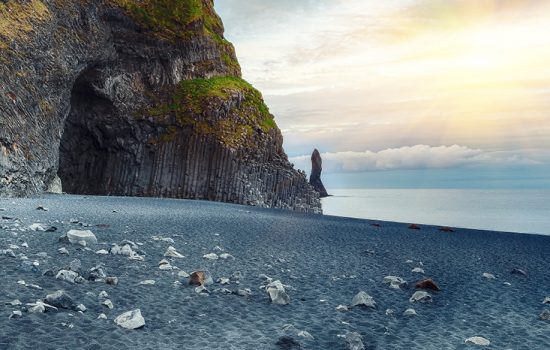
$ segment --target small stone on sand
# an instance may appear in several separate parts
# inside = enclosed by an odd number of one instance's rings
[[[466,344],[472,344],[482,346],[486,346],[490,345],[490,341],[487,339],[483,337],[478,336],[474,336],[474,337],[467,338],[465,341]]]

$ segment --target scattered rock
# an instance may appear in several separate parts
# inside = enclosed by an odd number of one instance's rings
[[[376,308],[376,303],[372,297],[365,292],[364,291],[360,291],[352,300],[351,305],[352,307],[359,306],[364,306],[370,308]]]
[[[226,278],[222,277],[217,280],[218,283],[224,285],[228,285],[230,283],[230,279],[228,278]]]
[[[404,287],[408,284],[407,283],[403,278],[395,276],[386,276],[383,281],[384,283],[389,285],[391,287],[389,288],[397,289],[401,289],[399,288]]]
[[[436,283],[431,279],[423,279],[425,280],[418,281],[415,286],[415,288],[420,289],[427,289],[436,291],[440,291],[440,289]]]
[[[58,249],[58,253],[64,255],[69,255],[69,251],[64,247]]]
[[[348,306],[344,305],[340,304],[342,305],[338,305],[335,309],[337,311],[341,312],[345,312],[349,311],[349,310]]]
[[[102,249],[95,252],[95,253],[99,255],[108,255],[109,253],[110,252],[104,249]]]
[[[184,255],[180,254],[173,246],[169,246],[166,251],[164,255],[165,257],[178,258],[184,258]]]
[[[45,207],[40,205],[40,206],[37,207],[36,210],[43,211],[48,211],[49,209]]]
[[[77,244],[85,247],[88,246],[96,244],[98,243],[96,236],[91,232],[93,231],[85,230],[69,230],[66,235],[66,237],[71,244]]]
[[[105,272],[101,266],[96,266],[94,267],[93,267],[89,270],[87,279],[90,281],[99,281],[103,282],[105,280],[106,276]]]
[[[286,293],[285,289],[282,283],[278,280],[268,284],[266,287],[266,292],[267,292],[272,303],[282,305],[286,305],[290,303],[290,298]]]
[[[415,230],[419,230],[422,228],[418,225],[416,224],[412,224],[407,227],[410,229]]]
[[[279,349],[283,350],[300,349],[301,347],[300,343],[295,340],[294,338],[288,336],[284,336],[280,338],[279,338],[277,342],[275,344]]]
[[[109,285],[114,285],[114,286],[118,285],[118,277],[110,276],[112,277],[106,277],[105,279],[105,283]]]
[[[234,259],[234,258],[231,254],[225,253],[223,253],[219,255],[219,258],[222,259],[226,260],[229,259]]]
[[[114,306],[111,300],[109,299],[107,299],[102,302],[102,305],[108,307],[106,308],[113,309],[114,307]]]
[[[30,308],[28,308],[28,312],[31,313],[44,313],[47,309],[51,309],[57,311],[59,310],[55,307],[51,305],[45,303],[41,301],[37,301],[34,303],[29,303],[25,305],[30,306]]]
[[[21,301],[17,299],[15,299],[11,301],[6,303],[8,305],[14,306],[18,306],[22,305]]]
[[[8,249],[4,250],[0,250],[0,255],[2,255],[10,257],[15,258],[16,256],[12,249]]]
[[[425,274],[425,273],[424,269],[423,269],[419,267],[415,267],[417,268],[413,268],[411,271],[411,272],[416,273],[418,273]]]
[[[527,276],[527,272],[524,270],[518,268],[514,268],[511,270],[511,274],[522,276]]]
[[[114,321],[117,325],[123,328],[128,329],[137,329],[145,326],[145,321],[141,314],[140,309],[130,311],[126,312],[116,317]]]
[[[45,232],[54,232],[58,229],[56,227],[43,224],[39,223],[35,223],[29,226],[29,227],[32,231]]]
[[[209,285],[213,283],[213,280],[211,276],[208,272],[209,271],[194,271],[196,272],[192,272],[189,278],[189,284],[192,285]]]
[[[187,278],[191,276],[185,271],[179,271],[178,273],[178,277],[183,278]]]
[[[345,335],[345,339],[346,345],[348,350],[364,350],[365,348],[364,343],[363,345],[362,337],[359,333],[355,332],[350,332]]]
[[[208,294],[210,293],[208,289],[203,285],[201,285],[195,288],[195,292],[198,294]]]
[[[128,259],[132,260],[143,261],[144,257],[138,254],[139,253],[135,250],[139,247],[133,242],[125,240],[120,245],[116,244],[113,244],[109,252],[114,255],[120,255],[128,257]]]
[[[172,270],[176,268],[172,266],[168,260],[164,259],[162,259],[158,264],[160,270]]]
[[[101,319],[106,320],[107,318],[107,316],[103,313],[102,313],[98,315],[98,319]]]
[[[60,270],[57,274],[55,278],[57,279],[66,281],[72,283],[78,283],[79,281],[78,277],[79,277],[78,273],[68,270]]]
[[[219,258],[217,254],[214,253],[211,253],[203,255],[203,258],[209,260],[218,260],[218,258]]]
[[[236,292],[236,294],[243,297],[247,297],[251,295],[252,295],[252,293],[251,289],[247,288],[243,288],[245,289],[238,289]]]
[[[394,311],[393,309],[386,309],[385,314],[388,316],[393,316],[395,312]]]
[[[99,298],[101,299],[105,299],[109,297],[107,292],[105,291],[101,291],[98,295]]]
[[[166,242],[172,244],[174,244],[175,243],[173,239],[171,238],[167,238],[159,236],[154,236],[151,238],[155,241],[161,241]]]
[[[22,312],[18,310],[15,310],[14,312],[13,310],[9,317],[9,319],[20,318],[22,317]]]
[[[550,321],[550,310],[544,310],[539,316],[540,319],[546,321]]]
[[[482,274],[483,277],[487,279],[491,279],[492,280],[497,278],[492,274],[490,273],[486,273],[486,272]]]
[[[63,290],[59,290],[53,293],[48,294],[44,300],[44,302],[55,307],[65,309],[72,310],[76,310],[76,304],[70,296]]]
[[[81,262],[79,259],[75,259],[70,262],[69,267],[70,270],[79,273],[82,266]]]
[[[441,227],[440,226],[439,231],[444,232],[455,232],[454,229],[453,229],[449,227]]]
[[[430,303],[433,301],[432,297],[429,293],[422,291],[418,291],[414,293],[409,300],[411,302]]]
[[[233,273],[230,278],[233,281],[239,281],[243,279],[244,278],[242,273],[239,271],[237,271]]]
[[[490,341],[487,339],[479,336],[475,336],[473,337],[467,338],[465,341],[466,344],[472,344],[482,346],[486,346],[490,345]]]
[[[550,297],[546,297],[543,301],[542,303],[545,304],[550,304]]]
[[[155,285],[156,283],[156,281],[154,280],[146,280],[142,281],[138,284],[143,285]]]
[[[82,312],[84,312],[88,309],[82,304],[80,304],[76,306],[76,310]]]

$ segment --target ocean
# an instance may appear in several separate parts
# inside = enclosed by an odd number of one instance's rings
[[[510,232],[532,233],[550,235],[550,190],[546,189],[536,190],[531,189],[527,190],[514,189],[510,190],[446,189],[334,189],[328,191],[332,196],[322,200],[324,215],[330,215],[377,220],[436,225]]]

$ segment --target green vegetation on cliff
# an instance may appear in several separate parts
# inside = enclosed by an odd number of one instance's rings
[[[5,4],[0,1],[0,49],[7,48],[10,42],[15,39],[24,39],[27,35],[33,31],[33,26],[42,21],[47,20],[50,16],[48,9],[42,1],[36,0],[30,0],[32,1],[18,2],[10,1]]]
[[[169,102],[161,104],[149,110],[149,115],[158,118],[173,116],[181,127],[193,127],[199,134],[214,136],[227,145],[235,147],[245,144],[253,134],[255,129],[267,133],[277,126],[259,91],[243,79],[234,77],[215,77],[208,79],[195,79],[182,81],[172,95]],[[241,100],[232,107],[224,118],[219,119],[212,117],[222,106],[232,98]]]

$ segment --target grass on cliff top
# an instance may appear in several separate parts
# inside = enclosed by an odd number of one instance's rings
[[[181,126],[193,126],[199,133],[217,136],[224,143],[236,147],[241,141],[242,137],[246,138],[251,136],[255,128],[259,128],[264,132],[268,132],[277,126],[265,103],[260,92],[243,79],[235,77],[214,77],[209,79],[195,79],[182,81],[179,85],[168,103],[164,103],[149,110],[149,114],[154,117],[165,117],[173,114]],[[236,93],[242,93],[244,98],[240,105],[232,109],[228,114],[239,116],[235,120],[231,118],[217,121],[198,121],[197,116],[202,114],[205,110],[220,102],[229,100]]]
[[[168,38],[186,37],[198,28],[202,28],[214,39],[218,41],[225,41],[220,34],[223,30],[220,18],[215,14],[211,0],[111,0],[112,2],[128,11],[131,16],[139,23],[152,30],[163,37]]]
[[[17,1],[19,2],[10,1],[6,3],[0,3],[0,49],[6,48],[13,39],[24,39],[28,34],[32,32],[35,24],[41,21],[44,21],[50,18],[50,13],[44,2],[37,0],[33,0],[25,2]]]

